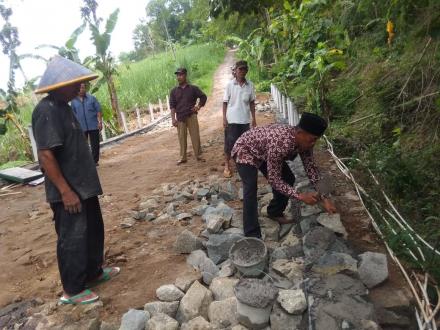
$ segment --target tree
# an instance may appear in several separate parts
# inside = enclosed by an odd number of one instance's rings
[[[119,13],[119,9],[117,9],[107,18],[103,33],[100,32],[100,25],[103,21],[103,19],[97,17],[97,12],[98,3],[94,0],[84,0],[84,6],[80,8],[82,17],[88,25],[92,35],[91,39],[96,47],[96,53],[92,60],[96,69],[103,75],[96,83],[93,90],[97,90],[103,83],[107,84],[109,94],[114,118],[117,118],[120,127],[122,127],[122,119],[120,113],[118,98],[114,82],[114,76],[117,72],[116,64],[114,58],[109,50],[111,39],[111,35],[116,25]]]
[[[21,67],[19,57],[16,52],[16,48],[20,45],[18,34],[18,29],[11,24],[9,20],[12,13],[12,9],[5,6],[0,1],[0,14],[4,21],[5,22],[0,33],[0,41],[3,53],[9,57],[9,77],[7,85],[7,90],[0,89],[0,97],[6,106],[2,109],[0,109],[0,117],[3,121],[0,125],[0,135],[6,134],[7,129],[7,125],[9,121],[15,126],[20,133],[21,138],[27,142],[27,136],[16,115],[19,111],[16,100],[18,94],[15,85],[15,70]]]

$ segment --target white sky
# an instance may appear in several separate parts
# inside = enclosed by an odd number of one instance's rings
[[[79,8],[82,6],[83,0],[5,0],[4,4],[12,8],[13,14],[10,19],[12,25],[17,27],[21,44],[17,50],[17,54],[36,53],[47,58],[56,53],[56,50],[35,50],[36,45],[49,44],[61,46],[66,42],[71,34],[82,22]],[[123,52],[127,52],[134,49],[132,33],[141,18],[145,17],[145,10],[148,0],[97,0],[99,5],[97,10],[98,16],[104,18],[104,25],[107,18],[116,8],[120,9],[119,18],[111,39],[110,50],[116,56]],[[28,79],[41,75],[45,68],[45,62],[36,60],[27,59],[22,61],[22,66]],[[81,58],[94,54],[94,46],[90,39],[90,31],[86,28],[75,45],[80,51]],[[5,88],[7,83],[9,63],[7,57],[0,50],[0,88]],[[17,87],[21,87],[24,82],[21,73],[16,71]],[[4,20],[0,18],[0,30]]]

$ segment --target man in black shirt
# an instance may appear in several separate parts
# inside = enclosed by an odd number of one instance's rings
[[[32,127],[37,145],[39,162],[45,176],[46,197],[53,211],[56,231],[58,236],[57,247],[58,264],[64,291],[60,301],[66,304],[84,304],[96,301],[99,297],[87,287],[107,280],[119,273],[119,268],[115,267],[103,268],[104,228],[98,197],[102,191],[96,168],[81,128],[68,103],[78,94],[80,83],[94,79],[98,76],[78,64],[56,55],[48,65],[36,92],[49,94],[38,103],[32,115]]]
[[[178,135],[180,147],[180,158],[177,164],[179,165],[187,162],[187,130],[189,131],[195,156],[198,161],[204,161],[201,157],[201,149],[199,129],[197,114],[201,107],[203,107],[206,103],[207,97],[197,86],[188,84],[187,79],[187,70],[184,68],[180,68],[175,72],[178,82],[178,86],[173,89],[170,94],[170,102],[172,125],[178,128]],[[200,103],[196,104],[198,99]]]

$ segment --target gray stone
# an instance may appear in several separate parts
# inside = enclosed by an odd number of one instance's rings
[[[279,232],[280,226],[278,222],[268,218],[264,217],[260,217],[259,219],[260,225],[262,229],[262,235],[264,240],[271,241],[278,241],[279,239]]]
[[[277,300],[284,309],[290,314],[302,314],[307,308],[307,304],[304,292],[301,290],[280,290]]]
[[[206,288],[197,281],[195,281],[182,299],[179,306],[176,318],[180,323],[188,322],[190,320],[198,316],[203,316],[206,320],[208,317],[208,308],[212,301],[213,300],[211,291]]]
[[[233,330],[248,330],[250,329],[240,324],[234,326],[230,329]]]
[[[176,220],[180,221],[183,220],[188,220],[192,218],[192,214],[188,213],[181,213],[176,216]]]
[[[326,277],[324,277],[318,281],[312,284],[310,291],[313,295],[320,297],[327,297],[330,293],[332,296],[332,298],[337,298],[343,295],[348,295],[352,296],[357,295],[362,296],[367,294],[367,290],[360,280],[351,277],[341,273],[333,275]]]
[[[341,240],[343,239],[336,238],[334,242],[329,246],[328,250],[334,252],[349,254],[353,256],[353,251],[348,248],[346,244]]]
[[[329,229],[338,234],[341,234],[346,240],[347,236],[347,232],[341,221],[340,216],[340,214],[335,214],[321,213],[317,218],[317,222],[323,226]]]
[[[146,221],[151,221],[155,219],[156,219],[156,215],[153,213],[147,213],[144,219]]]
[[[193,272],[180,276],[175,280],[175,284],[178,288],[184,292],[186,292],[195,281],[203,279],[202,278],[202,276],[200,272],[201,271],[195,270]]]
[[[305,234],[318,225],[317,221],[316,220],[316,215],[311,215],[313,216],[306,217],[301,220],[300,225],[301,231],[304,235]]]
[[[242,230],[243,226],[243,212],[240,210],[234,210],[234,212],[231,221],[231,225],[232,227],[241,228]]]
[[[202,250],[195,250],[194,252],[193,250],[187,258],[187,263],[197,269],[200,270],[200,266],[202,265],[204,261],[207,257],[205,252]]]
[[[150,317],[148,312],[140,310],[132,309],[131,309],[122,316],[120,330],[144,330],[145,328],[146,323]]]
[[[366,301],[360,297],[356,296],[348,296],[342,295],[338,301],[328,301],[320,300],[316,309],[320,309],[330,316],[335,319],[344,320],[348,321],[354,325],[356,329],[360,327],[360,320],[374,320],[374,306]]]
[[[318,214],[322,212],[321,208],[317,205],[311,205],[304,204],[301,208],[301,216],[303,217],[307,217],[313,215]]]
[[[212,280],[212,281],[209,288],[211,291],[213,295],[214,300],[223,300],[231,297],[235,297],[234,290],[234,286],[238,283],[238,279],[223,277],[217,277]]]
[[[411,325],[411,321],[408,317],[383,308],[381,308],[377,310],[377,315],[378,323],[383,326],[390,327],[396,327],[408,329]]]
[[[213,279],[214,278],[218,275],[219,271],[219,269],[217,265],[210,259],[206,257],[200,267],[201,275],[202,273],[203,282],[208,285],[210,285]]]
[[[234,275],[236,271],[235,267],[232,263],[230,259],[228,259],[220,265],[221,267],[221,268],[218,274],[219,277],[230,277]]]
[[[313,264],[312,270],[321,274],[328,275],[332,275],[338,273],[342,271],[348,271],[353,273],[357,273],[357,261],[347,254],[343,253],[331,252],[327,252],[326,254],[322,255],[314,265]]]
[[[119,329],[119,325],[117,324],[104,321],[102,321],[100,326],[100,330],[117,330]]]
[[[206,223],[206,227],[209,233],[212,234],[218,233],[222,227],[225,221],[223,217],[220,215],[216,214],[212,214],[206,215],[206,212],[203,217],[205,218]]]
[[[229,250],[233,244],[237,241],[242,238],[242,235],[234,234],[214,234],[210,235],[206,245],[209,258],[216,264],[225,261],[229,256]]]
[[[371,320],[361,320],[360,322],[361,330],[380,330],[380,329],[379,325],[375,322]]]
[[[294,284],[293,282],[282,275],[273,271],[274,270],[270,270],[268,274],[262,279],[264,279],[273,283],[276,288],[285,290],[294,288]]]
[[[270,317],[271,330],[300,330],[300,326],[302,319],[302,315],[292,315],[288,313],[281,307],[279,303],[275,303],[272,311]]]
[[[195,318],[186,323],[182,323],[181,330],[215,330],[215,328],[206,320],[203,317],[199,316]]]
[[[160,215],[154,220],[152,221],[156,224],[166,223],[170,221],[170,218],[168,214],[166,213],[161,215]]]
[[[172,301],[177,301],[181,299],[184,295],[184,293],[173,284],[168,284],[170,285],[163,285],[159,287],[156,291],[156,296],[160,299],[158,300],[171,302]]]
[[[156,199],[150,198],[145,201],[141,202],[139,206],[140,209],[145,210],[148,212],[152,212],[153,211],[160,206]]]
[[[196,195],[199,200],[205,197],[206,198],[208,198],[210,194],[210,189],[206,188],[201,188],[197,190]]]
[[[230,207],[222,202],[219,203],[219,204],[215,206],[216,207],[211,206],[207,209],[202,217],[207,223],[206,219],[209,215],[213,214],[217,215],[225,221],[227,221],[231,220],[234,212],[234,210]]]
[[[168,315],[162,313],[158,313],[149,320],[148,320],[146,328],[149,330],[177,330],[179,327],[179,323]]]
[[[133,226],[136,222],[137,221],[132,218],[126,218],[122,221],[124,222],[121,222],[120,226],[121,228],[126,229],[133,227]]]
[[[208,208],[210,206],[206,205],[199,205],[191,209],[192,214],[200,216],[202,216]]]
[[[138,221],[143,221],[145,218],[147,213],[146,210],[142,210],[140,211],[132,211],[131,214],[132,218]]]
[[[297,262],[284,259],[277,259],[279,260],[275,260],[272,264],[272,270],[277,273],[285,277],[291,281],[295,283],[302,281],[303,275],[303,265]]]
[[[185,230],[179,234],[173,246],[176,252],[183,254],[191,253],[193,251],[198,250],[203,248],[203,243],[201,239],[188,230]]]
[[[267,193],[263,195],[259,201],[261,206],[263,206],[268,205],[273,198],[273,193],[269,192],[271,193]]]
[[[172,200],[175,202],[183,202],[187,200],[187,197],[183,194],[179,192],[176,192],[173,196]]]
[[[306,234],[303,238],[303,247],[304,253],[307,259],[311,261],[315,260],[325,253],[334,241],[335,241],[336,237],[334,233],[328,229],[323,227],[315,227]]]
[[[166,208],[166,214],[167,212],[168,216],[173,217],[177,215],[176,206],[176,204],[174,203],[169,203]]]
[[[238,198],[241,200],[243,200],[243,189],[244,188],[240,187],[238,193]]]
[[[177,310],[179,306],[179,302],[177,301],[170,302],[158,301],[153,301],[155,302],[150,302],[146,304],[145,303],[144,310],[148,312],[151,317],[152,317],[160,313],[166,314],[173,318],[176,316]]]
[[[220,185],[218,196],[220,198],[226,201],[231,201],[237,199],[238,196],[237,191],[235,187],[231,182],[232,181],[228,181]]]
[[[226,328],[238,324],[237,315],[237,301],[235,297],[232,297],[227,299],[219,301],[215,301],[210,304],[208,311],[208,316],[211,323],[214,327],[221,328]]]
[[[296,236],[292,231],[288,233],[288,234],[281,242],[281,247],[299,247],[301,250],[302,248],[302,244],[301,239]]]
[[[242,236],[244,236],[244,232],[242,228],[230,227],[232,228],[229,228],[225,230],[224,230],[223,234],[234,234]]]
[[[388,278],[388,272],[387,259],[385,254],[380,253],[368,252],[359,255],[360,260],[359,269],[359,275],[361,280],[368,288],[372,288],[376,286],[384,281]]]

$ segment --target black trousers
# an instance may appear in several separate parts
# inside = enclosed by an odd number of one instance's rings
[[[261,238],[261,231],[258,219],[258,208],[257,191],[258,187],[257,183],[258,179],[258,170],[260,170],[267,179],[267,165],[265,161],[258,169],[251,165],[236,163],[237,170],[241,178],[243,187],[243,225],[245,237],[256,237]],[[273,198],[270,202],[267,209],[268,215],[274,217],[282,215],[288,204],[289,199],[290,198],[272,188]],[[282,168],[282,177],[285,182],[293,186],[296,178],[285,161]]]
[[[238,138],[244,133],[250,129],[250,124],[228,124],[224,132],[224,151],[226,155],[230,156],[233,147]]]
[[[94,197],[81,201],[82,207],[82,212],[75,214],[71,214],[64,210],[64,203],[50,203],[54,214],[55,228],[58,236],[57,245],[57,253],[58,265],[62,284],[65,292],[70,295],[74,295],[84,290],[86,282],[94,279],[102,273],[104,241],[104,226],[98,197]]]
[[[99,130],[90,130],[84,132],[86,139],[90,141],[90,145],[93,158],[96,164],[97,163],[99,162],[100,146],[100,141]]]

